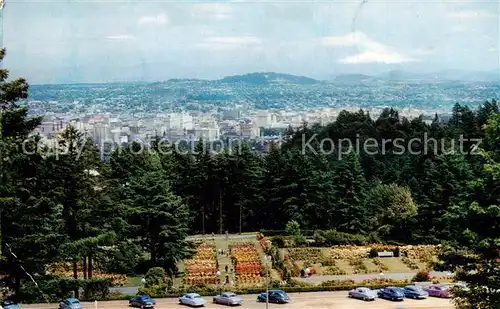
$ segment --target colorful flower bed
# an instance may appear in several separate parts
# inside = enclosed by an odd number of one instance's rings
[[[118,286],[122,286],[127,283],[128,280],[126,275],[105,273],[100,270],[98,265],[94,262],[93,267],[92,278],[108,278],[112,280],[113,285]],[[47,267],[47,272],[56,276],[66,278],[73,278],[74,274],[73,273],[72,263],[55,263]],[[84,278],[83,268],[81,264],[77,264],[77,268],[78,278]]]
[[[189,285],[217,284],[217,279],[215,275],[217,271],[217,263],[216,256],[215,245],[211,243],[202,243],[196,248],[196,252],[191,259],[185,261],[185,273],[184,284]]]
[[[422,262],[427,263],[432,262],[434,258],[437,254],[438,246],[428,245],[418,245],[416,246],[409,246],[401,247],[401,253],[406,256],[410,259],[414,260],[418,260]]]
[[[322,252],[320,248],[290,248],[292,249],[288,249],[289,255],[289,256],[292,260],[301,261],[307,261],[307,262],[315,264],[319,262],[324,258]]]
[[[350,246],[333,246],[330,250],[330,257],[334,259],[348,259],[348,260],[352,259],[367,258],[369,255],[370,249],[369,247],[357,246],[352,246],[348,245]]]
[[[231,258],[233,263],[236,274],[236,280],[238,284],[252,284],[254,285],[262,283],[262,275],[263,269],[262,265],[260,261],[260,257],[256,247],[254,243],[250,242],[245,242],[241,243],[235,243],[230,246],[231,254]]]

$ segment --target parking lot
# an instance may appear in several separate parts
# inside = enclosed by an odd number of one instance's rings
[[[406,299],[402,302],[393,302],[381,299],[377,299],[369,302],[347,298],[347,291],[340,291],[338,292],[319,292],[297,293],[288,293],[293,302],[284,305],[270,304],[269,308],[298,309],[312,308],[325,309],[394,309],[399,308],[416,309],[420,308],[433,309],[452,309],[454,308],[449,299],[429,298],[421,300]],[[128,301],[103,301],[94,303],[83,303],[83,309],[117,309],[128,308]],[[242,295],[244,302],[243,306],[238,307],[244,309],[264,309],[267,304],[256,302],[256,295]],[[185,307],[178,304],[178,300],[174,298],[156,299],[157,305],[154,307],[158,309],[179,308]],[[29,305],[23,305],[21,309],[56,309],[58,304],[31,304]],[[204,297],[206,301],[206,308],[225,308],[226,306],[212,304],[212,297]]]

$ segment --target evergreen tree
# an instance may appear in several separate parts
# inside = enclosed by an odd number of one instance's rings
[[[162,266],[171,275],[175,274],[176,270],[176,262],[187,257],[189,253],[186,238],[188,231],[189,212],[182,199],[172,193],[167,177],[160,171],[155,171],[147,172],[130,180],[129,184],[124,187],[125,194],[128,198],[123,202],[127,207],[126,215],[131,228],[129,237],[133,239],[139,239],[141,245],[150,255],[150,261],[152,266]]]

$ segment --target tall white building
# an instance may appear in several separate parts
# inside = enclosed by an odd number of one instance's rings
[[[91,130],[90,131],[93,137],[93,139],[95,144],[100,145],[106,142],[111,142],[112,140],[111,130],[109,125],[107,124],[101,123],[97,123],[93,125]]]
[[[260,110],[258,111],[254,121],[258,127],[270,127],[272,123],[272,116],[270,112],[266,110]]]
[[[169,130],[177,131],[192,130],[193,128],[193,118],[189,113],[185,112],[181,113],[173,113],[168,115],[166,121],[166,125]]]

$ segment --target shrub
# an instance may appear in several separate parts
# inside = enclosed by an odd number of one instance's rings
[[[403,284],[409,283],[405,280],[397,280],[386,278],[374,278],[370,279],[366,279],[361,282],[361,285],[375,285],[373,284],[380,285],[392,284],[396,285],[400,284],[405,285]]]
[[[325,275],[344,275],[348,274],[337,266],[335,265],[331,265],[333,266],[328,266],[324,272],[322,273]]]
[[[430,275],[428,271],[420,271],[413,277],[412,282],[427,282],[431,280],[431,279]]]
[[[162,285],[155,285],[147,287],[143,287],[138,289],[137,295],[154,295],[157,297],[165,297],[167,293],[168,286],[165,284]]]
[[[349,279],[346,280],[330,280],[322,282],[319,286],[322,287],[328,287],[339,286],[354,285],[356,281]]]
[[[285,231],[287,235],[292,236],[297,236],[301,235],[300,226],[300,225],[297,221],[293,220],[290,220],[286,225]]]
[[[318,230],[314,232],[313,237],[315,243],[318,244],[322,244],[326,242],[326,238],[323,236],[323,232],[319,230]]]
[[[149,269],[145,276],[146,284],[145,282],[145,287],[148,288],[165,284],[166,282],[165,278],[166,276],[165,270],[161,267],[155,267],[150,269]]]
[[[293,240],[295,244],[295,246],[302,246],[306,244],[307,242],[305,237],[301,235],[297,235],[293,237]]]
[[[357,234],[352,234],[341,232],[334,230],[327,230],[325,231],[318,231],[319,235],[325,239],[325,246],[342,245],[364,245],[368,242],[365,236]]]
[[[336,266],[336,262],[335,259],[334,259],[330,257],[326,258],[325,257],[322,261],[321,259],[321,265],[324,266]]]

